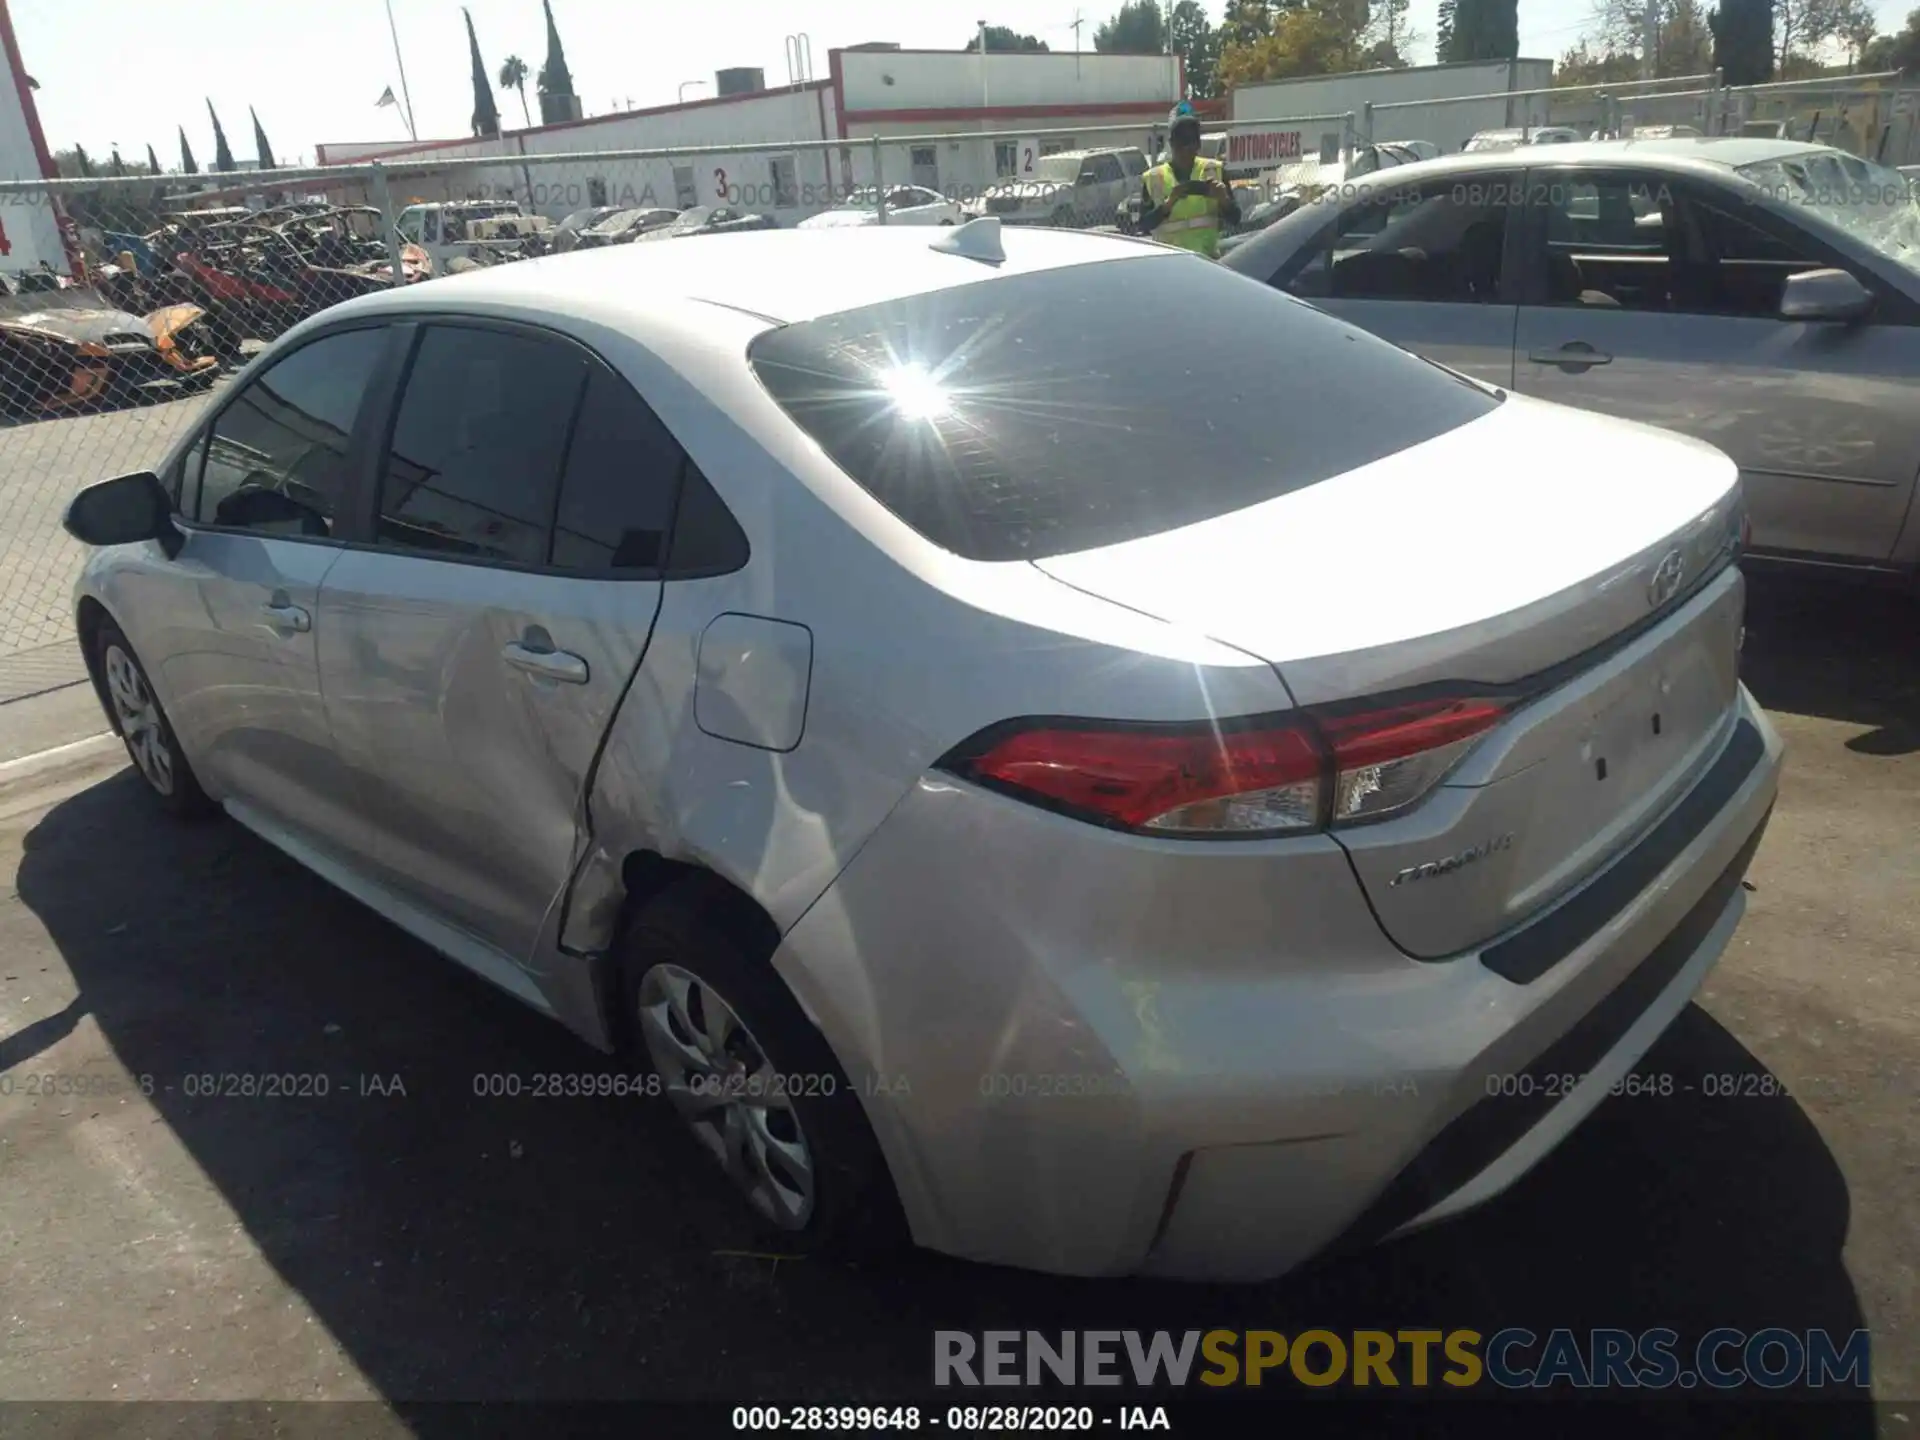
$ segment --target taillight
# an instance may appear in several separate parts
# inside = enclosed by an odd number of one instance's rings
[[[1448,773],[1483,734],[1499,723],[1511,707],[1507,699],[1455,698],[1427,699],[1393,706],[1316,717],[1332,755],[1335,772],[1330,818],[1336,824],[1382,818],[1414,804]]]
[[[1511,707],[1507,700],[1451,697],[1422,699],[1379,708],[1192,725],[1124,724],[1042,720],[994,727],[948,756],[942,767],[1010,795],[1101,824],[1145,833],[1223,838],[1294,833],[1382,818],[1418,802]]]
[[[1208,727],[1078,727],[1043,723],[1010,732],[951,768],[1002,790],[1114,826],[1160,833],[1271,833],[1313,828],[1321,822],[1324,760],[1311,733],[1297,726],[1223,729]]]

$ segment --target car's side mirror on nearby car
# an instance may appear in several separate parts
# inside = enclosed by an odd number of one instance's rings
[[[1823,268],[1796,273],[1788,278],[1783,289],[1779,312],[1781,319],[1809,322],[1847,322],[1859,319],[1869,312],[1874,302],[1874,295],[1852,273],[1836,268]]]
[[[185,538],[172,521],[172,500],[155,473],[142,471],[94,484],[81,491],[68,505],[63,524],[68,533],[88,546],[103,547],[158,539],[171,557],[177,553]]]

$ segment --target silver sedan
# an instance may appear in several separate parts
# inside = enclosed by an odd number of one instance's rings
[[[986,221],[951,228],[772,232],[552,257],[347,303],[295,329],[256,360],[158,469],[84,491],[67,525],[97,549],[78,586],[77,628],[103,702],[157,800],[185,814],[219,809],[446,955],[636,1067],[601,1079],[668,1104],[786,1248],[906,1233],[950,1254],[1077,1274],[1272,1276],[1329,1245],[1384,1237],[1466,1209],[1516,1181],[1626,1077],[1726,948],[1777,784],[1779,742],[1738,681],[1740,497],[1732,464],[1705,444],[1540,403],[1449,372],[1203,259],[1150,244]]]
[[[1579,144],[1460,156],[1402,169],[1303,209],[1237,248],[1223,263],[1411,349],[1516,392],[1672,428],[1710,441],[1739,464],[1750,504],[1755,552],[1772,558],[1912,575],[1920,566],[1920,517],[1913,502],[1920,465],[1920,212],[1901,173],[1828,148],[1765,138],[1677,139]],[[1558,475],[1564,456],[1541,455],[1542,479]],[[1610,484],[1586,498],[1594,506],[1611,503]]]

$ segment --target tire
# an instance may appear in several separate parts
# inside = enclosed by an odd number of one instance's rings
[[[1072,228],[1074,224],[1074,212],[1066,207],[1060,207],[1053,212],[1048,223],[1055,228]]]
[[[805,1016],[751,935],[730,919],[730,898],[697,882],[673,888],[638,911],[623,934],[621,954],[625,1028],[636,1059],[657,1075],[695,1145],[713,1159],[775,1245],[797,1253],[871,1253],[898,1245],[905,1234],[889,1176],[857,1095],[823,1038]],[[716,1025],[722,1042],[713,1060]]]
[[[214,813],[215,807],[200,785],[151,686],[144,669],[122,631],[112,620],[102,619],[92,642],[97,670],[114,725],[149,793],[167,810],[182,818],[198,818]]]

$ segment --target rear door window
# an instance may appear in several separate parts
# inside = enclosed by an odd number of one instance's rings
[[[1499,403],[1497,394],[1224,268],[1177,255],[1145,255],[949,287],[772,330],[754,340],[752,366],[777,402],[860,485],[923,537],[976,561],[1034,559],[1112,544],[1216,517],[1309,486],[1468,423]]]
[[[406,381],[383,476],[377,538],[382,547],[527,566],[545,565],[565,448],[587,372],[583,357],[561,342],[520,333],[459,326],[431,326],[422,336]]]

